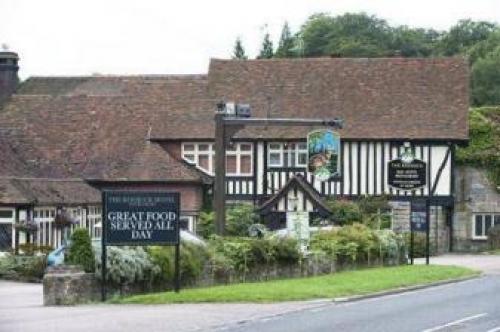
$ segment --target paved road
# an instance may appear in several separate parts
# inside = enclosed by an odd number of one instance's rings
[[[158,305],[90,305],[67,307],[42,307],[42,287],[38,284],[30,284],[0,281],[0,332],[139,332],[143,331],[152,332],[169,332],[206,331],[221,326],[233,326],[242,321],[257,320],[270,315],[284,314],[288,312],[316,307],[321,304],[317,301],[268,304],[192,304]]]
[[[224,331],[256,331],[260,332],[275,331],[346,331],[399,331],[469,331],[500,332],[500,256],[463,256],[450,255],[431,259],[432,263],[440,264],[463,265],[483,270],[488,276],[479,279],[398,295],[350,303],[335,304],[330,301],[301,302],[270,304],[193,304],[171,305],[90,305],[74,307],[42,307],[42,285],[0,281],[0,332],[115,332],[142,331],[153,332]]]
[[[404,332],[421,331],[432,332],[445,331],[496,332],[500,331],[500,276],[487,276],[482,278],[408,293],[355,302],[340,304],[330,304],[285,315],[280,315],[257,320],[236,327],[232,326],[219,329],[237,332],[257,331],[262,332],[275,332],[282,331],[293,332],[340,331],[359,332],[363,331],[370,332]]]

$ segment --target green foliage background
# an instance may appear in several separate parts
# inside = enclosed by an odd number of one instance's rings
[[[390,57],[394,56],[417,57],[463,56],[468,57],[471,67],[471,102],[477,106],[500,104],[500,28],[498,23],[465,19],[459,21],[447,31],[398,25],[391,25],[384,19],[364,13],[348,13],[341,15],[333,15],[325,13],[318,13],[309,17],[295,33],[286,22],[284,25],[275,51],[269,34],[265,34],[258,58],[268,58],[319,57],[324,56],[347,57]],[[241,40],[237,38],[232,58],[247,59]]]
[[[496,107],[484,107],[471,109],[469,116],[469,127],[470,141],[467,147],[457,149],[456,159],[459,164],[474,166],[486,169],[492,184],[498,188],[500,185],[500,106]]]

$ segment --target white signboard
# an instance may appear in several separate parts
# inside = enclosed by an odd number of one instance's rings
[[[300,212],[295,211],[291,212],[287,212],[286,218],[287,230],[296,237],[299,243],[300,248],[303,252],[307,251],[309,243],[310,237],[309,216],[309,212]]]

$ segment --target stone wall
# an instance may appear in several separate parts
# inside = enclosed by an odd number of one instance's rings
[[[446,222],[446,214],[444,209],[439,206],[430,206],[430,236],[431,252],[439,254],[444,253],[449,251],[449,228]],[[410,232],[410,215],[411,203],[408,201],[392,201],[388,203],[392,206],[393,219],[392,228],[396,233]]]
[[[456,197],[453,233],[454,251],[478,251],[487,249],[487,240],[475,240],[472,238],[473,234],[473,217],[474,213],[500,213],[500,195],[495,189],[493,185],[489,182],[485,171],[477,168],[461,166],[456,168],[455,180],[456,182]]]
[[[83,272],[79,267],[71,266],[59,266],[55,267],[49,267],[46,272],[43,279],[43,295],[44,305],[48,306],[53,305],[71,305],[91,302],[97,300],[99,295],[99,284],[96,280],[94,274]]]
[[[351,263],[337,263],[324,257],[312,257],[305,259],[299,264],[282,265],[276,264],[256,267],[244,272],[219,270],[209,265],[205,266],[201,276],[188,284],[184,284],[183,288],[203,287],[236,283],[265,281],[289,278],[308,277],[328,274],[343,270],[349,270],[364,267],[384,266],[406,264],[406,255],[402,254],[399,258],[382,261],[377,259],[362,265]],[[94,274],[85,273],[78,268],[71,266],[50,267],[46,273],[43,280],[44,306],[57,305],[71,305],[101,301],[101,284]],[[155,291],[162,291],[171,290],[173,285],[152,285],[145,282],[140,284],[126,285],[107,284],[107,298],[126,295],[137,294]]]

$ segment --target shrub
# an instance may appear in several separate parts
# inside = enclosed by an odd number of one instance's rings
[[[18,248],[19,248],[20,253],[21,251],[23,255],[27,255],[31,256],[40,253],[45,255],[49,253],[54,250],[52,246],[46,245],[39,245],[32,243],[25,243],[23,244],[19,244]]]
[[[160,272],[160,267],[156,266],[146,251],[141,247],[121,247],[109,246],[107,249],[107,268],[106,279],[112,283],[122,286],[122,285],[138,283],[147,281],[151,284],[153,280],[157,279]],[[102,266],[101,261],[101,253],[96,253],[96,277],[101,278],[101,271]]]
[[[414,258],[425,257],[426,255],[426,236],[425,232],[414,232],[414,237],[413,252]],[[404,239],[406,246],[408,250],[408,255],[410,255],[411,245],[411,235],[409,231],[404,234]],[[435,255],[436,249],[433,241],[431,239],[430,246],[429,250],[431,255]]]
[[[250,226],[257,223],[259,218],[255,213],[253,205],[244,203],[240,203],[229,206],[226,210],[226,224],[225,235],[230,236],[248,236],[248,231]],[[198,227],[198,232],[201,237],[208,238],[215,233],[215,213],[211,211],[209,212],[201,212]]]
[[[361,211],[358,204],[353,201],[346,200],[332,199],[328,199],[327,204],[330,209],[332,213],[330,219],[335,223],[341,225],[346,225],[351,224],[355,222],[362,222],[362,216]]]
[[[225,270],[233,270],[242,273],[246,273],[251,268],[259,266],[267,266],[273,264],[278,264],[285,265],[297,263],[301,260],[301,255],[298,249],[297,240],[290,238],[266,238],[230,237],[219,237],[215,236],[211,238],[209,245],[211,253],[211,258]]]
[[[402,237],[389,230],[380,231],[371,229],[365,225],[356,223],[352,225],[346,226],[329,231],[321,231],[313,235],[310,247],[313,252],[323,252],[328,258],[343,262],[348,262],[369,263],[375,258],[382,260],[389,258],[394,259],[398,259],[405,248],[404,242]]]
[[[8,254],[0,258],[0,279],[5,279],[21,281],[38,282],[42,280],[46,267],[46,259],[45,255],[35,256],[16,256]]]
[[[94,254],[92,248],[90,237],[87,230],[82,228],[77,228],[71,236],[71,245],[69,249],[68,253],[65,258],[65,262],[70,264],[77,265],[81,266],[85,272],[93,272],[95,269],[95,261]]]
[[[205,263],[208,259],[208,252],[206,248],[199,245],[182,242],[180,249],[180,278],[182,283],[186,285],[192,283],[201,276]],[[159,273],[153,277],[155,277],[155,282],[163,284],[172,284],[174,280],[175,266],[175,247],[167,247],[149,247],[148,252],[153,263],[159,268]]]

